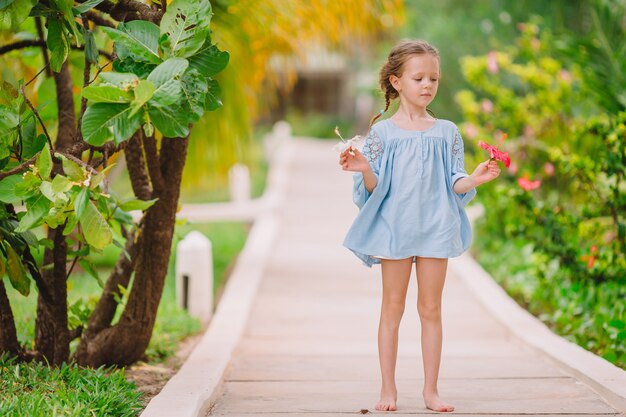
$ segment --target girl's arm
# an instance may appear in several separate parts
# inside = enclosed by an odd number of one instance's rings
[[[370,166],[364,171],[362,172],[363,176],[364,184],[367,191],[371,194],[376,186],[377,186],[377,178]]]
[[[498,162],[490,159],[479,164],[471,175],[457,180],[453,185],[454,192],[458,194],[463,194],[474,188],[478,187],[478,186],[494,179],[499,176],[500,170]]]
[[[366,157],[356,148],[349,148],[342,152],[340,156],[340,164],[343,170],[357,172],[361,172],[363,176],[364,186],[370,194],[377,185],[377,178]],[[349,151],[353,151],[352,155]]]

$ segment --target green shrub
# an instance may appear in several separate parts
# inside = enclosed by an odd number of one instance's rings
[[[468,121],[462,125],[467,139],[494,141],[486,138],[499,138],[504,130],[511,137],[502,145],[511,155],[512,165],[498,180],[481,187],[479,197],[485,208],[485,217],[477,225],[477,258],[517,301],[559,333],[622,367],[626,367],[626,308],[623,302],[626,295],[626,113],[593,115],[600,105],[592,100],[580,78],[590,76],[588,72],[581,74],[575,66],[568,67],[553,57],[555,41],[548,32],[541,32],[536,24],[525,24],[516,46],[480,57],[466,57],[462,60],[464,73],[474,87],[474,91],[462,91],[457,96]],[[478,159],[485,159],[485,154],[478,154]]]

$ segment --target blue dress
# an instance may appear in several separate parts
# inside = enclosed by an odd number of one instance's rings
[[[464,150],[463,141],[456,125],[450,121],[437,119],[432,127],[423,131],[406,130],[398,127],[388,118],[373,125],[365,141],[362,152],[367,158],[379,182],[371,194],[365,188],[362,173],[354,173],[353,200],[360,210],[344,241],[344,245],[353,252],[369,267],[380,262],[379,257],[391,259],[402,259],[417,256],[421,257],[446,258],[458,256],[468,249],[471,242],[471,227],[463,207],[477,194],[475,188],[461,195],[453,192],[453,185],[457,180],[468,176],[464,168]]]

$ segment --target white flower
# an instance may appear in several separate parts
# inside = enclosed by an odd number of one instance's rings
[[[351,148],[355,148],[361,151],[364,143],[364,137],[360,135],[357,135],[350,139],[346,140],[342,137],[339,131],[338,126],[334,130],[335,134],[340,137],[341,141],[333,146],[332,150],[340,153],[351,147]],[[353,154],[352,152],[349,153]]]
[[[340,153],[344,151],[350,147],[355,148],[361,151],[364,143],[364,137],[360,135],[357,135],[352,138],[346,141],[336,143],[333,147],[332,150]]]

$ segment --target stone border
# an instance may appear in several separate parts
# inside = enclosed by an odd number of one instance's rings
[[[198,344],[176,375],[170,379],[158,395],[151,400],[145,410],[141,413],[141,417],[195,417],[207,415],[222,391],[224,374],[244,330],[260,282],[266,267],[278,230],[279,222],[274,210],[283,202],[288,176],[288,168],[291,152],[289,144],[289,136],[285,136],[272,158],[268,175],[268,186],[262,198],[264,210],[256,217],[243,249],[227,282],[226,287],[207,330]]]
[[[537,318],[521,307],[512,299],[476,261],[470,254],[466,253],[460,257],[450,261],[450,269],[460,277],[489,312],[517,337],[534,349],[547,356],[561,369],[568,374],[585,383],[596,392],[608,403],[619,411],[626,411],[626,372],[606,360],[555,334]]]

